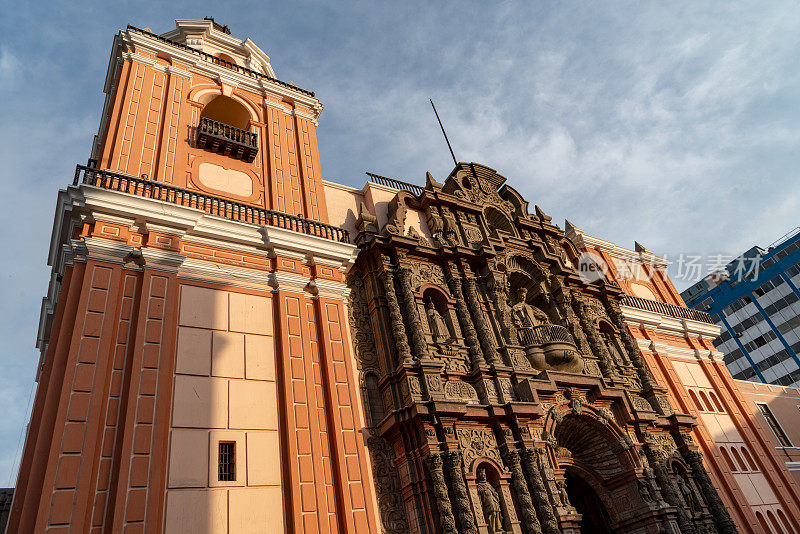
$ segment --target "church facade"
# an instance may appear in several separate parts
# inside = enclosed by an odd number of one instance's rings
[[[349,275],[351,331],[364,394],[367,440],[375,471],[384,481],[376,484],[378,508],[385,530],[392,532],[558,533],[563,532],[736,532],[736,527],[712,483],[692,434],[694,417],[673,408],[666,390],[654,380],[621,312],[622,290],[605,277],[589,283],[577,271],[579,250],[538,206],[533,209],[496,171],[482,165],[461,163],[440,183],[428,174],[425,188],[401,184],[387,202],[368,191],[350,204],[359,210],[353,230],[360,253]]]
[[[323,106],[313,93],[277,79],[268,56],[251,41],[237,39],[213,20],[178,20],[175,30],[159,35],[132,26],[116,35],[109,64],[102,121],[88,165],[78,165],[72,184],[59,193],[49,258],[53,276],[43,305],[38,343],[42,356],[36,395],[7,532],[300,532],[532,534],[750,532],[728,508],[745,505],[723,494],[707,448],[698,443],[697,417],[653,371],[631,322],[624,291],[612,276],[588,279],[580,273],[580,248],[537,206],[531,207],[496,170],[476,163],[459,163],[444,180],[428,175],[424,187],[375,176],[360,190],[322,180],[315,128]]]

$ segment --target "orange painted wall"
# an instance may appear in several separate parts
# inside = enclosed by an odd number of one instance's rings
[[[734,474],[713,438],[713,434],[703,421],[703,413],[708,411],[705,406],[698,407],[689,392],[693,384],[682,379],[675,367],[678,363],[668,354],[643,350],[642,354],[658,384],[666,388],[671,402],[677,411],[694,415],[698,421],[692,435],[703,452],[704,461],[716,488],[741,532],[760,534],[763,529],[756,515],[757,510],[764,514],[767,508],[755,509],[750,505],[737,480],[738,474]],[[784,459],[778,458],[761,426],[754,417],[723,362],[698,361],[704,378],[711,386],[708,391],[713,391],[723,408],[722,412],[731,418],[734,427],[742,439],[742,444],[753,456],[770,489],[777,497],[778,504],[787,515],[795,532],[800,532],[800,487],[784,466]],[[631,278],[620,271],[610,253],[593,247],[590,252],[603,258],[608,266],[608,274],[627,294],[634,295],[633,285],[638,284],[649,289],[658,301],[681,306],[686,306],[664,270],[647,264],[640,266],[644,279]],[[656,332],[650,327],[628,325],[633,338],[661,343],[684,350],[714,350],[709,340]]]
[[[313,296],[298,290],[263,291],[242,289],[222,282],[213,284],[187,281],[162,268],[139,268],[89,258],[67,271],[25,447],[17,492],[12,509],[8,532],[57,532],[69,530],[85,532],[162,532],[164,525],[177,332],[180,287],[186,284],[267,297],[272,302],[279,415],[280,455],[273,460],[281,466],[286,529],[295,532],[377,532],[377,521],[366,449],[359,430],[364,426],[355,400],[358,392],[348,343],[345,306],[342,300]],[[340,280],[340,275],[330,268],[310,267],[289,258],[272,258],[258,268],[325,277],[329,280]],[[95,240],[108,231],[108,224],[87,224],[83,230]],[[236,257],[234,252],[205,247],[205,257]],[[158,242],[150,237],[128,233],[126,242]],[[184,250],[188,245],[172,241],[165,249]]]
[[[186,68],[140,51],[138,55],[155,64],[151,65],[140,60],[124,60],[118,67],[104,131],[100,135],[98,156],[100,168],[135,176],[146,175],[151,179],[233,200],[328,223],[314,121],[306,117],[313,113],[293,102],[256,94],[244,89],[226,86],[201,74],[193,73],[188,77]],[[239,102],[250,114],[249,131],[257,133],[259,150],[255,160],[251,163],[199,148],[195,144],[196,129],[204,103],[214,96],[223,94]],[[246,174],[252,182],[252,193],[248,195],[211,187],[200,180],[199,166],[205,162]]]

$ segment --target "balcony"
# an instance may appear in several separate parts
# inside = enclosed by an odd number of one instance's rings
[[[98,169],[93,166],[77,165],[74,178],[73,185],[83,184],[137,196],[158,200],[163,202],[201,210],[211,215],[255,225],[278,227],[301,233],[344,243],[350,243],[348,231],[332,225],[213,196],[164,183],[105,170]]]
[[[257,134],[228,125],[202,116],[197,129],[197,146],[201,148],[249,162],[253,161],[258,151],[258,145]]]
[[[621,304],[631,307],[664,315],[675,318],[687,319],[712,324],[716,324],[708,313],[702,311],[667,303],[642,298],[629,295],[625,295],[621,302]]]
[[[526,356],[535,368],[541,370],[551,370],[567,372],[583,372],[583,359],[569,331],[563,326],[551,324],[544,324],[540,326],[520,328],[518,332],[520,343],[525,346]]]

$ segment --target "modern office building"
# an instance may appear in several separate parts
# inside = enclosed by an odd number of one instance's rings
[[[725,355],[725,362],[735,378],[788,386],[800,386],[800,278],[800,227],[765,249],[754,247],[729,263],[724,269],[714,273],[682,292],[682,297],[688,306],[709,313],[722,328],[722,334],[713,344]]]

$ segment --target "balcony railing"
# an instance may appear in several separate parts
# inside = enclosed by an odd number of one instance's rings
[[[406,182],[368,172],[366,172],[370,182],[376,183],[391,188],[401,190],[406,190],[417,196],[421,194],[424,188],[420,186]]]
[[[85,184],[119,192],[158,200],[172,204],[198,209],[210,214],[232,220],[262,226],[278,227],[301,233],[349,244],[349,235],[346,230],[324,223],[213,196],[164,183],[99,169],[89,166],[77,165],[74,178],[73,185]]]
[[[621,302],[624,305],[676,318],[681,318],[712,324],[716,324],[709,313],[672,304],[641,298],[630,295],[625,295]]]
[[[254,160],[258,150],[257,134],[228,125],[202,116],[197,129],[197,146],[202,148],[250,162]]]
[[[214,64],[223,66],[244,75],[255,78],[265,79],[284,87],[292,89],[304,94],[314,97],[316,93],[298,87],[292,83],[287,83],[259,72],[238,65],[197,49],[191,47],[182,43],[176,42],[146,30],[138,28],[129,24],[126,28],[130,31],[135,31],[149,37],[197,55],[206,61]]]
[[[535,345],[540,345],[548,343],[567,343],[574,344],[574,340],[568,330],[564,326],[549,324],[544,324],[533,327],[526,327],[518,329],[518,333],[521,343],[526,346]]]

